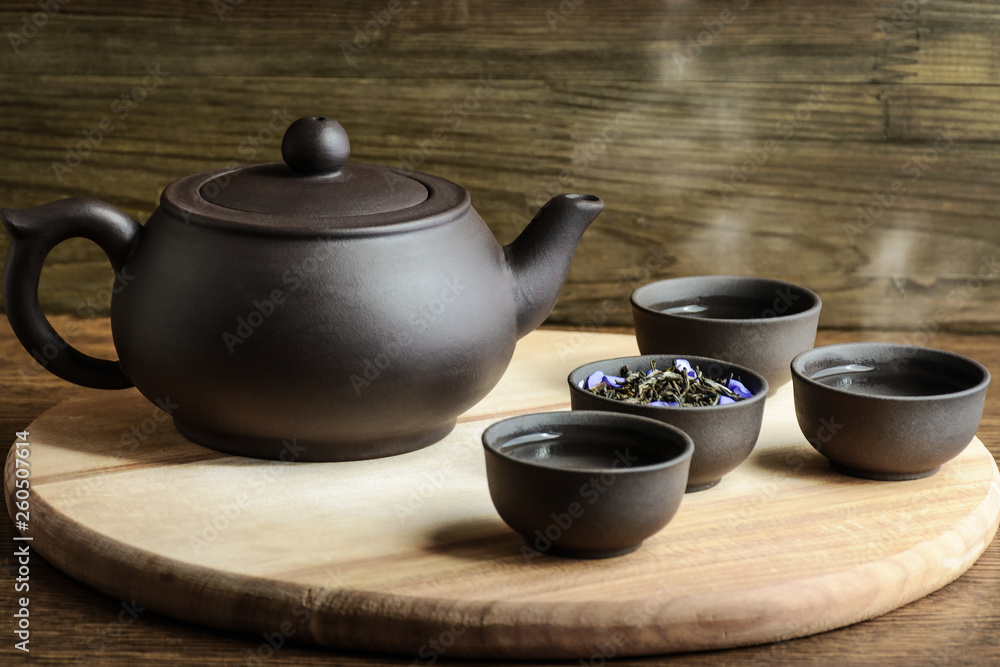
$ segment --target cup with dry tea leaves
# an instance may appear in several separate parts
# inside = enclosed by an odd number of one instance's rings
[[[568,377],[572,409],[577,410],[597,410],[619,412],[653,418],[681,429],[693,439],[695,448],[690,467],[687,493],[711,488],[749,456],[759,436],[768,384],[763,376],[745,367],[712,358],[687,355],[645,355],[596,361],[573,370]]]

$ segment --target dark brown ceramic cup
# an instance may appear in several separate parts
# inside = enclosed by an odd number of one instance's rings
[[[689,355],[647,355],[598,361],[577,368],[568,375],[572,410],[601,410],[648,417],[679,428],[692,438],[696,449],[691,461],[686,491],[693,492],[708,489],[718,484],[723,476],[741,464],[752,452],[760,433],[768,384],[765,378],[747,368],[719,360]],[[700,407],[680,407],[637,405],[599,396],[581,387],[580,383],[597,370],[616,377],[626,364],[631,370],[648,369],[653,361],[657,368],[671,368],[679,356],[712,378],[726,378],[731,375],[742,382],[754,396],[728,405]]]
[[[806,288],[779,280],[745,276],[699,276],[663,280],[642,286],[632,293],[631,302],[638,346],[642,354],[683,353],[725,360],[751,369],[767,378],[771,393],[790,380],[789,363],[796,354],[813,347],[821,308],[820,296]]]
[[[622,414],[595,412],[550,412],[518,416],[495,423],[483,432],[488,485],[493,502],[501,518],[525,539],[524,555],[529,560],[542,553],[578,558],[605,558],[627,554],[638,548],[645,539],[662,529],[675,515],[683,497],[694,446],[690,437],[676,428],[651,419]]]
[[[941,465],[961,453],[974,437],[982,416],[990,375],[984,365],[958,354],[916,346],[887,343],[847,343],[816,348],[799,354],[791,364],[796,415],[800,428],[810,444],[840,472],[857,477],[880,480],[905,480],[928,476],[937,471]]]

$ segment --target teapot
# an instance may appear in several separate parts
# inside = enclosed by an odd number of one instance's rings
[[[32,208],[0,210],[0,219],[11,235],[3,286],[8,319],[18,340],[55,375],[82,386],[103,389],[135,388],[170,414],[177,430],[191,441],[222,452],[260,458],[305,461],[357,460],[400,454],[432,444],[451,432],[459,415],[486,395],[499,381],[511,360],[516,341],[540,325],[553,308],[581,235],[604,207],[600,198],[578,193],[551,198],[515,240],[502,248],[472,206],[467,190],[442,178],[395,168],[351,162],[347,131],[332,118],[302,117],[288,126],[281,143],[282,162],[229,167],[183,177],[166,187],[156,210],[143,226],[113,206],[91,198],[69,198]],[[86,237],[104,250],[115,272],[110,321],[117,362],[85,355],[61,339],[44,316],[36,294],[42,265],[55,244],[72,237]]]

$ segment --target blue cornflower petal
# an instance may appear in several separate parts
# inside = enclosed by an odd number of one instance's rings
[[[723,405],[735,403],[735,400],[727,396],[720,396],[718,403],[718,405]]]
[[[598,370],[593,373],[588,377],[586,381],[586,385],[587,389],[593,389],[599,385],[604,382],[604,378],[605,376],[603,372]]]
[[[578,387],[584,390],[585,386],[586,379],[581,379],[578,383]]]
[[[744,384],[738,380],[731,378],[728,382],[728,388],[735,392],[738,395],[743,398],[749,398],[753,396],[753,392],[750,392]]]
[[[675,360],[675,367],[680,370],[684,372],[691,378],[696,378],[697,374],[687,360],[679,358]]]
[[[654,401],[649,403],[645,405],[659,407],[664,407],[668,405],[668,403],[663,401]]]
[[[622,384],[620,384],[625,382],[625,378],[617,376],[604,375],[605,383],[614,388],[621,388]]]

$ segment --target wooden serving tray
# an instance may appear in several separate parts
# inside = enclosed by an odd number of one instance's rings
[[[497,517],[488,494],[480,436],[487,424],[509,415],[569,407],[566,374],[582,362],[637,353],[632,336],[541,331],[524,338],[501,385],[462,418],[453,434],[430,448],[386,459],[340,463],[277,463],[223,455],[187,442],[158,410],[135,392],[90,392],[49,410],[30,425],[31,505],[30,546],[65,573],[109,595],[188,621],[254,633],[262,655],[280,642],[302,640],[321,644],[410,654],[421,665],[443,657],[590,658],[724,648],[804,636],[875,617],[939,589],[968,569],[995,535],[1000,514],[1000,472],[979,439],[932,477],[904,482],[874,482],[839,475],[805,442],[795,422],[790,384],[768,399],[761,438],[751,458],[712,489],[686,496],[675,519],[633,554],[608,560],[580,561],[547,556],[524,557],[521,539]],[[8,508],[12,507],[14,468],[9,457],[4,478]]]

